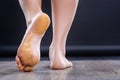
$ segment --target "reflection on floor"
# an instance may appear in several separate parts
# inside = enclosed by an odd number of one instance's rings
[[[96,60],[92,59],[84,59],[84,58],[77,60],[72,60],[74,66],[72,67],[74,68],[70,68],[63,70],[53,70],[49,69],[49,61],[44,59],[45,60],[43,60],[37,65],[33,71],[34,72],[19,72],[16,66],[15,61],[0,61],[0,80],[120,80],[120,60],[119,60],[120,58],[116,57],[119,59],[115,59],[115,56],[114,58],[94,59]]]

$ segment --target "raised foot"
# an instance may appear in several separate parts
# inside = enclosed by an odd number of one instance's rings
[[[26,32],[22,41],[17,52],[16,60],[17,66],[20,71],[26,71],[24,72],[32,71],[35,65],[38,64],[38,63],[40,59],[40,50],[39,52],[40,44],[41,40],[48,27],[49,27],[50,21],[49,16],[48,18],[47,14],[43,13],[41,14],[39,14],[34,18],[26,31]]]

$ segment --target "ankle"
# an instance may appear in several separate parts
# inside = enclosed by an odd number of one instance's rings
[[[53,41],[50,45],[49,50],[53,50],[58,52],[58,51],[64,54],[64,56],[66,52],[66,48],[65,45],[61,46],[58,46],[54,44],[54,43]]]
[[[42,13],[42,11],[40,11],[33,14],[30,14],[26,16],[25,15],[26,21],[27,26],[29,26],[32,22],[33,20],[37,15]]]

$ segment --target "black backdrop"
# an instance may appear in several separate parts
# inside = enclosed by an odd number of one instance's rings
[[[120,51],[120,0],[79,0],[79,4],[75,18],[68,36],[67,45],[67,46],[68,55],[79,55],[84,53],[84,52],[90,53],[91,51],[96,53],[96,55],[104,53],[111,53],[109,52],[119,53]],[[1,0],[0,5],[0,56],[7,56],[5,53],[9,54],[9,56],[12,56],[16,54],[16,51],[21,41],[26,29],[25,20],[22,11],[18,2],[18,0]],[[41,50],[44,52],[48,52],[48,48],[50,44],[52,36],[52,26],[50,26],[42,41],[42,45]],[[48,13],[49,16],[51,16],[51,11],[50,0],[43,0],[43,7],[42,7],[44,12]]]

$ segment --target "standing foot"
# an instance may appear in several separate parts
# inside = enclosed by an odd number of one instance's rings
[[[67,59],[63,53],[65,52],[63,51],[57,50],[56,51],[54,47],[50,47],[49,51],[50,63],[50,68],[52,69],[59,70],[68,68],[73,66],[72,63],[73,62],[71,62]]]

